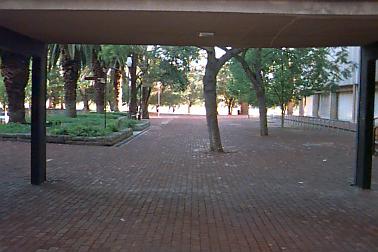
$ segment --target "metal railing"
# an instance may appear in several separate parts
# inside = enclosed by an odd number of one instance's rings
[[[323,118],[306,116],[285,115],[285,122],[287,126],[295,127],[299,127],[311,129],[324,129],[337,130],[351,132],[356,132],[356,124],[348,121],[335,120]]]

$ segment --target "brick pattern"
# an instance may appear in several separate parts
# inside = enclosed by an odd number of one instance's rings
[[[75,146],[48,144],[48,183],[41,186],[29,185],[30,144],[26,143],[0,142],[0,251],[201,251],[378,251],[378,194],[377,178],[373,182],[373,191],[363,191],[349,185],[353,176],[353,139],[351,135],[334,135],[330,132],[290,129],[271,128],[269,137],[258,137],[258,122],[244,117],[224,117],[220,119],[224,144],[227,154],[214,154],[207,152],[207,133],[204,117],[165,117],[152,120],[151,130],[122,147]]]

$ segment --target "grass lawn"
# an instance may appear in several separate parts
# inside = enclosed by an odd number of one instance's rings
[[[107,113],[106,117],[107,121],[106,129],[104,126],[104,114],[90,113],[81,113],[75,118],[70,118],[63,115],[47,115],[47,133],[53,135],[66,135],[75,136],[92,137],[109,135],[114,132],[117,132],[123,129],[131,127],[137,123],[137,121],[124,118],[118,120],[119,118],[128,115],[124,113]],[[30,125],[26,124],[16,124],[13,123],[9,124],[0,125],[0,133],[30,133]]]

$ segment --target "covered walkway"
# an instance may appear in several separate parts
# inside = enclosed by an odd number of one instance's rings
[[[306,130],[271,128],[271,137],[259,138],[258,122],[238,117],[220,119],[226,154],[211,154],[207,152],[206,122],[204,117],[153,118],[151,130],[128,144],[120,147],[91,147],[48,144],[47,148],[48,180],[43,186],[37,187],[28,184],[30,143],[2,142],[0,146],[0,207],[0,251],[163,251],[354,251],[378,251],[378,181],[373,179],[372,190],[360,190],[349,185],[353,182],[353,136],[349,134],[332,135],[326,132]]]
[[[46,142],[45,111],[47,43],[124,44],[152,44],[206,46],[259,47],[303,47],[356,45],[361,47],[358,123],[357,130],[356,153],[354,162],[355,172],[354,184],[364,189],[371,189],[374,102],[375,84],[375,68],[378,57],[378,3],[374,1],[263,1],[253,0],[247,1],[231,0],[227,1],[213,0],[184,0],[180,1],[166,0],[144,1],[104,1],[90,0],[86,1],[34,0],[15,0],[0,2],[0,49],[33,56],[32,71],[32,111],[31,184],[41,185],[46,179]]]

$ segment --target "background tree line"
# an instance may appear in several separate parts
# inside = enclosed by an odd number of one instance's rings
[[[129,103],[129,113],[135,116],[140,106],[143,118],[148,118],[148,104],[155,104],[156,84],[160,84],[165,98],[162,103],[171,106],[187,103],[189,112],[192,105],[204,95],[210,147],[214,151],[223,152],[217,117],[217,106],[220,98],[226,103],[230,114],[236,103],[247,103],[259,107],[261,136],[268,135],[267,118],[267,107],[280,106],[282,113],[282,122],[289,103],[297,103],[301,97],[310,95],[317,91],[332,90],[338,81],[349,76],[352,64],[348,61],[346,48],[222,48],[224,53],[217,57],[215,47],[132,46],[100,45],[61,45],[55,44],[49,46],[48,61],[48,83],[47,96],[50,108],[64,108],[68,117],[76,117],[76,104],[80,99],[84,104],[84,109],[89,109],[89,103],[95,103],[97,112],[102,113],[105,107],[112,111],[119,111],[119,104]],[[0,52],[1,60],[0,103],[7,104],[11,122],[26,123],[24,103],[30,95],[29,75],[30,71],[30,58],[7,52]],[[204,54],[200,52],[205,52],[206,64],[203,69],[198,69],[198,62]],[[86,81],[85,76],[94,76],[94,81]],[[200,90],[198,83],[202,78],[203,90]]]

